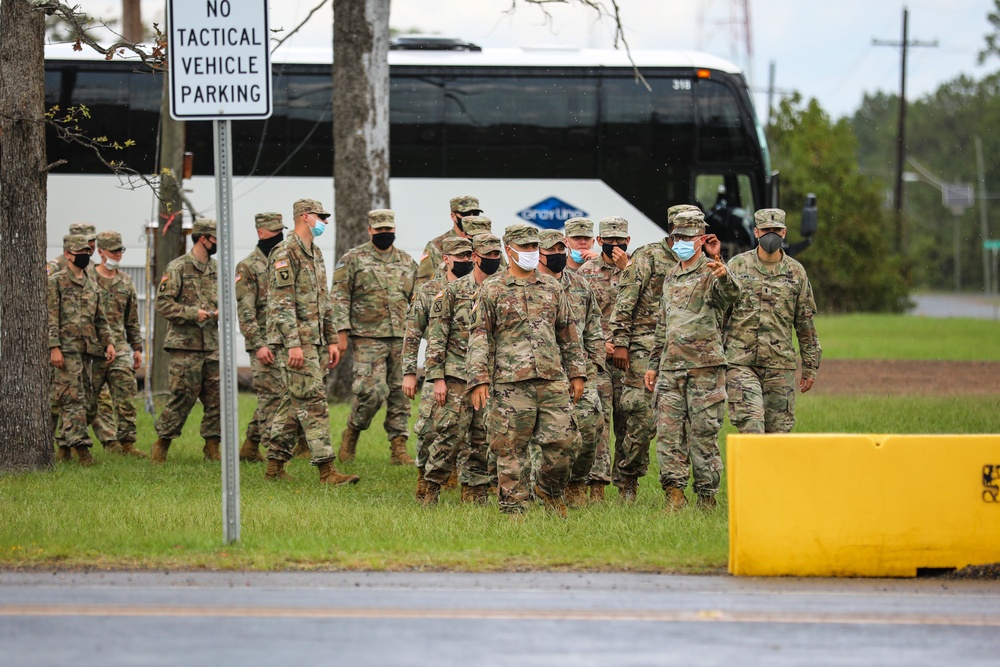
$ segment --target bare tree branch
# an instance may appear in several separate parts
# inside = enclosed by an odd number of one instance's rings
[[[79,5],[71,7],[57,0],[30,0],[33,9],[48,15],[57,15],[72,27],[76,35],[74,50],[82,50],[82,46],[86,45],[105,56],[110,61],[116,54],[120,56],[130,53],[138,57],[142,63],[154,70],[166,69],[166,38],[155,23],[155,41],[151,50],[147,51],[135,43],[122,39],[106,47],[101,45],[88,34],[91,29],[87,24],[92,20],[87,15],[79,11]],[[103,21],[97,26],[108,30],[117,36],[122,37]]]
[[[271,38],[276,42],[271,52],[273,54],[281,45],[295,34],[310,20],[312,16],[324,6],[326,5],[329,0],[321,0],[321,2],[309,12],[307,16],[293,29],[280,39]],[[276,29],[274,32],[278,32]]]

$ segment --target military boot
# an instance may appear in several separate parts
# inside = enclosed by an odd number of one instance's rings
[[[422,503],[423,506],[433,506],[438,504],[441,487],[439,484],[425,479],[425,485],[426,489]]]
[[[262,462],[264,460],[259,451],[259,443],[254,442],[248,438],[244,442],[239,452],[239,461],[256,462]]]
[[[356,449],[360,433],[349,425],[343,430],[340,448],[338,453],[338,457],[341,462],[349,462],[355,460]]]
[[[565,495],[565,500],[568,507],[573,508],[584,507],[587,503],[587,487],[585,482],[572,482],[566,486]]]
[[[460,499],[462,503],[475,503],[474,487],[463,483],[460,489]]]
[[[129,456],[139,458],[145,458],[148,456],[143,452],[134,447],[134,442],[130,441],[123,441],[121,444],[121,454],[124,456]]]
[[[312,453],[304,437],[300,437],[295,446],[292,452],[293,458],[298,458],[311,459]]]
[[[619,496],[619,502],[633,504],[637,498],[638,482],[638,477],[632,476],[624,476],[620,487]]]
[[[667,512],[673,512],[678,511],[687,505],[687,500],[682,489],[675,487],[670,487],[665,490],[665,508]]]
[[[150,459],[154,463],[163,463],[166,461],[169,448],[172,442],[172,439],[164,438],[161,437],[156,440],[153,446]]]
[[[321,484],[327,484],[335,486],[347,484],[357,484],[360,478],[356,475],[347,475],[339,472],[335,467],[333,461],[328,461],[318,465]]]
[[[205,438],[205,444],[203,448],[203,452],[205,460],[210,461],[221,461],[220,442],[220,438]]]
[[[416,501],[422,504],[426,493],[426,481],[423,470],[418,468],[418,476],[415,497]]]
[[[604,494],[606,483],[599,481],[592,481],[587,484],[589,490],[590,498],[590,502],[593,503],[603,502],[605,498],[605,494]]]
[[[85,446],[75,446],[74,449],[75,450],[81,466],[88,467],[95,465],[96,461],[92,458],[89,447]]]
[[[293,477],[284,470],[285,461],[277,459],[267,459],[267,468],[265,474],[265,480],[270,481],[284,481],[293,479]]]
[[[102,444],[105,452],[108,453],[122,454],[122,445],[116,440],[112,440]]]
[[[411,465],[416,462],[406,452],[407,436],[401,435],[394,438],[390,441],[390,465]]]
[[[454,466],[448,479],[442,488],[446,490],[455,489],[458,485],[458,475],[457,468]]]
[[[482,484],[480,485],[474,485],[470,487],[472,498],[473,498],[472,503],[478,505],[487,505],[489,502],[490,488],[488,484]]]
[[[56,460],[59,461],[68,462],[72,460],[72,449],[68,446],[62,445],[57,446]]]
[[[567,508],[566,504],[561,496],[551,496],[544,492],[537,484],[534,488],[535,496],[541,500],[545,508],[549,511],[563,519],[567,519]]]
[[[710,510],[714,510],[717,506],[717,502],[715,496],[713,495],[698,494],[697,502],[697,506],[703,509]]]

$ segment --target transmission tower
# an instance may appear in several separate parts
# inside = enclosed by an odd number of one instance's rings
[[[701,0],[698,12],[698,50],[710,51],[718,45],[720,35],[729,35],[729,57],[743,68],[748,78],[752,78],[752,60],[753,52],[749,0]]]

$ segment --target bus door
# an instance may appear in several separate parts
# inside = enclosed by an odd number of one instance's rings
[[[704,212],[707,225],[707,233],[714,234],[721,240],[723,258],[727,260],[737,254],[756,247],[753,235],[753,214],[759,207],[752,185],[752,180],[749,174],[707,171],[693,174],[694,201]]]

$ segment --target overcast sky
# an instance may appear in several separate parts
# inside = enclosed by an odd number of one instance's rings
[[[776,63],[776,88],[782,91],[798,90],[805,98],[815,98],[834,118],[854,113],[866,91],[899,91],[900,49],[872,45],[872,39],[901,40],[903,3],[895,0],[749,0],[752,58],[748,63],[741,50],[733,52],[729,16],[731,0],[618,0],[629,45],[635,49],[664,48],[700,49],[731,59],[748,71],[762,115],[765,109],[769,62]],[[536,7],[518,0],[514,14],[505,13],[514,0],[392,0],[391,27],[406,31],[413,29],[462,38],[488,48],[551,44],[585,47],[610,47],[614,40],[611,20],[595,21],[595,12],[579,5],[550,6],[550,20]],[[988,28],[986,17],[994,3],[990,0],[912,0],[906,4],[910,9],[909,40],[938,41],[937,48],[912,48],[908,61],[908,99],[912,101],[962,73],[977,77],[1000,68],[1000,58],[977,68],[976,57]],[[329,45],[332,32],[332,0],[328,2],[287,44],[301,46]],[[301,22],[321,0],[271,0],[271,26],[289,31]],[[118,15],[117,2],[86,0],[81,5],[94,15]],[[143,0],[144,21],[162,20],[164,0]]]

